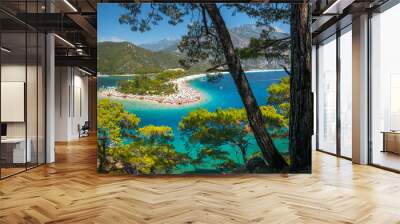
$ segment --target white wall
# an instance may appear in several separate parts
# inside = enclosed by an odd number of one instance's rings
[[[14,110],[23,110],[18,112],[24,116],[25,112],[27,117],[20,122],[5,122],[7,125],[7,138],[25,138],[26,135],[29,140],[30,146],[31,149],[32,162],[36,162],[37,158],[39,163],[44,163],[44,154],[45,146],[44,137],[45,133],[44,128],[45,124],[44,113],[44,94],[45,90],[43,89],[44,83],[44,75],[41,67],[15,63],[6,63],[1,65],[2,82],[22,82],[26,84],[26,108],[24,101],[22,107]],[[14,108],[6,107],[1,107],[2,112],[11,113],[18,113],[12,109]],[[25,94],[24,89],[21,89],[19,94]],[[7,97],[7,95],[2,95],[2,98]]]
[[[72,129],[71,135],[75,137],[79,137],[78,129],[77,128],[78,124],[82,126],[86,120],[87,122],[88,120],[88,79],[86,76],[82,76],[82,72],[77,75],[76,74],[77,69],[76,71],[75,69],[74,84],[73,82],[74,88],[73,96],[74,102],[74,108],[72,108],[72,117],[71,124],[73,128]]]
[[[70,70],[66,67],[56,67],[55,70],[55,128],[55,141],[68,141],[69,126],[68,122],[69,112],[69,93],[70,77],[68,74]]]
[[[36,78],[36,66],[28,66],[17,64],[3,64],[1,67],[1,75],[2,73],[1,82],[22,82],[26,83],[26,72],[28,72],[27,102],[27,112],[28,138],[30,129],[35,130],[35,137],[36,135],[36,126],[37,120],[36,107],[38,106],[40,107],[44,105],[37,105],[37,99],[36,90],[37,80],[32,78],[32,73]],[[8,137],[25,137],[25,122],[7,122],[7,131]],[[1,108],[1,110],[7,110],[10,108]],[[21,109],[24,110],[24,108]]]
[[[70,67],[56,67],[55,98],[55,127],[56,125],[55,138],[56,141],[68,141],[79,138],[78,125],[83,125],[88,119],[88,78],[81,72],[78,69]]]
[[[25,82],[26,68],[24,63],[24,65],[14,64],[6,64],[1,66],[1,81],[12,81]],[[25,122],[10,122],[12,123],[7,123],[7,137],[25,137]],[[7,110],[7,108],[1,108],[1,110]]]

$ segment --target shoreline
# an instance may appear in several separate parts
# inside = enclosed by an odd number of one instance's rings
[[[126,99],[137,100],[146,102],[151,103],[155,103],[163,105],[174,106],[180,106],[194,104],[198,103],[204,100],[204,94],[190,86],[187,81],[203,77],[204,77],[208,74],[195,74],[197,75],[192,75],[184,77],[179,78],[171,81],[170,82],[175,84],[177,89],[177,93],[172,94],[168,95],[143,95],[125,94],[118,91],[114,88],[109,88],[99,91],[98,94],[101,97],[108,97],[120,99]]]
[[[99,73],[98,72],[97,77],[111,77],[115,76],[124,77],[129,77],[139,75],[141,74],[113,74],[115,75],[109,74],[103,74]],[[253,72],[251,73],[258,72],[268,72],[285,71],[282,69],[253,69],[249,70],[246,70],[245,73],[248,72]],[[208,74],[217,74],[216,72],[213,72],[209,73],[205,73],[193,74],[185,77],[200,75],[204,75],[204,76]],[[230,72],[225,71],[227,72],[219,72],[219,74],[226,74]]]
[[[118,77],[116,76],[123,77],[130,77],[135,76],[140,74],[117,74],[113,75],[103,74],[97,74],[97,77]]]
[[[192,87],[187,83],[188,81],[205,77],[208,75],[229,74],[229,72],[215,72],[211,73],[203,73],[186,76],[170,81],[170,82],[175,84],[177,89],[177,93],[172,94],[168,95],[143,95],[125,94],[120,92],[115,88],[109,88],[98,91],[98,96],[102,97],[133,100],[143,101],[149,103],[154,103],[169,106],[179,106],[190,105],[198,103],[204,100],[205,96],[198,90]],[[284,71],[279,69],[274,70],[250,70],[244,72],[257,72],[280,71]],[[100,77],[125,76],[127,77],[136,75],[132,74],[130,75],[97,75]]]

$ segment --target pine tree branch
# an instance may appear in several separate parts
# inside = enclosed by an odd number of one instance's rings
[[[281,64],[278,66],[281,66],[288,75],[291,76],[291,74],[287,67],[285,65]]]
[[[225,66],[228,64],[224,63],[223,64],[219,64],[212,67],[206,70],[206,72],[213,72],[217,71],[218,72],[225,71],[225,69],[219,69],[217,68]]]
[[[217,38],[217,36],[211,32],[210,31],[208,25],[206,13],[206,10],[203,4],[201,4],[200,7],[201,7],[202,17],[202,21],[206,31],[207,36],[208,35],[210,35],[216,38]]]

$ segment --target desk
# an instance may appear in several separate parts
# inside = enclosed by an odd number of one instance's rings
[[[12,163],[16,164],[21,163],[31,162],[31,143],[32,145],[31,139],[28,138],[27,141],[28,143],[25,152],[25,138],[8,138],[4,139],[1,139],[1,149],[2,159],[6,159],[6,163]]]
[[[400,154],[400,132],[398,131],[394,132],[390,131],[385,131],[387,132],[382,132],[383,134],[383,152],[390,152],[398,154]]]

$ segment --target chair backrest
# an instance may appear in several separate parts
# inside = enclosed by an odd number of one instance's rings
[[[89,121],[85,121],[84,126],[83,124],[82,129],[89,129],[90,127],[90,125]]]

